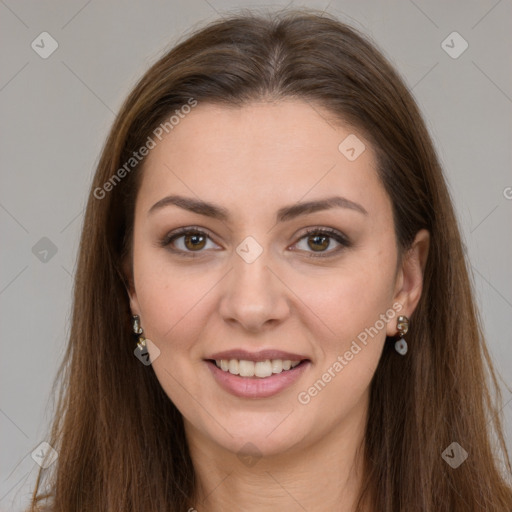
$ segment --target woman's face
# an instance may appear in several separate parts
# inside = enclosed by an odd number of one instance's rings
[[[240,108],[198,104],[149,152],[136,204],[133,253],[134,286],[130,292],[131,312],[139,315],[153,360],[152,366],[165,392],[183,415],[188,436],[234,452],[249,450],[265,455],[301,450],[329,436],[341,435],[355,417],[360,421],[367,411],[369,387],[387,335],[395,335],[397,314],[410,314],[414,305],[408,296],[408,278],[399,263],[390,201],[377,175],[375,153],[361,134],[347,126],[335,125],[322,108],[295,99],[271,103],[252,103]]]

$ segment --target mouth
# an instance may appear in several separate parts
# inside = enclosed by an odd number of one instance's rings
[[[307,358],[299,358],[295,356],[291,359],[268,358],[259,359],[253,354],[250,359],[226,358],[210,358],[204,360],[214,379],[221,389],[239,398],[250,399],[262,399],[271,397],[280,393],[287,389],[292,389],[293,384],[297,382],[313,363]]]
[[[209,364],[215,364],[221,371],[244,378],[254,378],[263,379],[286,372],[288,372],[309,361],[308,359],[297,360],[285,359],[269,359],[258,361],[243,359],[208,359]]]

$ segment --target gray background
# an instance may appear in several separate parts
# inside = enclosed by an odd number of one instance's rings
[[[61,0],[48,2],[0,0],[1,63],[0,106],[2,119],[0,213],[1,236],[0,305],[2,332],[0,411],[0,510],[20,510],[34,481],[37,467],[30,453],[43,440],[51,413],[50,387],[68,335],[74,266],[87,192],[104,139],[122,101],[143,71],[188,30],[241,7],[308,6],[328,11],[370,35],[401,72],[424,113],[443,164],[457,210],[472,268],[480,311],[494,361],[508,385],[512,387],[512,336],[512,239],[511,235],[512,203],[511,147],[512,119],[511,33],[512,5],[511,0],[459,1],[335,1],[254,3],[222,0],[138,1]],[[468,49],[457,58],[450,57],[440,44],[455,30],[469,43]],[[30,45],[45,30],[58,42],[58,50],[44,60]],[[504,413],[509,447],[512,443],[512,394],[504,388]],[[461,40],[447,40],[453,51],[461,50]]]

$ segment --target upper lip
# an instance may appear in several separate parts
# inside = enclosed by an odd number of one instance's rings
[[[242,349],[235,349],[214,353],[206,359],[219,360],[226,360],[235,359],[239,360],[260,361],[278,359],[282,360],[301,361],[309,358],[303,355],[272,349],[267,349],[256,352],[252,352]]]

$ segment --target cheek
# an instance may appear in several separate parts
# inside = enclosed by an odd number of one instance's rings
[[[299,278],[304,286],[298,290],[298,295],[306,298],[307,304],[322,320],[336,340],[346,342],[351,340],[367,328],[373,326],[376,322],[391,306],[394,293],[394,277],[395,261],[392,254],[388,257],[382,257],[381,251],[376,251],[372,254],[369,250],[367,254],[360,253],[355,257],[348,257],[342,266],[334,272],[330,272],[314,280],[304,277]],[[379,323],[379,329],[385,331]]]
[[[343,403],[350,409],[350,404],[355,404],[368,387],[378,364],[386,338],[386,323],[396,317],[396,312],[392,309],[395,262],[393,250],[386,251],[387,256],[383,257],[383,251],[376,250],[352,259],[347,259],[347,265],[334,276],[326,277],[322,287],[315,288],[323,293],[309,291],[307,304],[321,319],[328,328],[323,330],[328,334],[322,339],[317,339],[319,360],[311,385],[313,396],[322,389],[322,396],[316,403]]]
[[[151,337],[155,343],[164,344],[171,338],[176,339],[175,333],[184,327],[191,333],[194,329],[194,318],[201,309],[201,302],[214,284],[214,280],[206,274],[200,279],[194,278],[186,272],[179,273],[179,269],[159,268],[151,266],[140,272],[137,287],[137,296],[145,327],[146,336]],[[187,339],[180,336],[184,343]]]
[[[162,342],[163,334],[171,330],[183,315],[187,299],[187,294],[191,294],[191,287],[184,284],[184,274],[178,271],[171,272],[169,267],[159,249],[142,248],[134,251],[134,276],[137,299],[140,309],[145,335],[156,343]]]
[[[363,279],[357,274],[352,274],[339,279],[336,288],[329,293],[316,297],[316,302],[312,303],[312,309],[322,312],[322,320],[328,325],[330,334],[322,339],[316,339],[319,358],[311,377],[301,390],[297,398],[300,404],[306,404],[311,414],[321,417],[326,408],[337,411],[329,415],[329,421],[335,422],[352,411],[360,403],[369,386],[378,365],[386,338],[386,318],[393,318],[391,284],[388,280],[381,279],[379,275],[367,274],[367,279]]]

